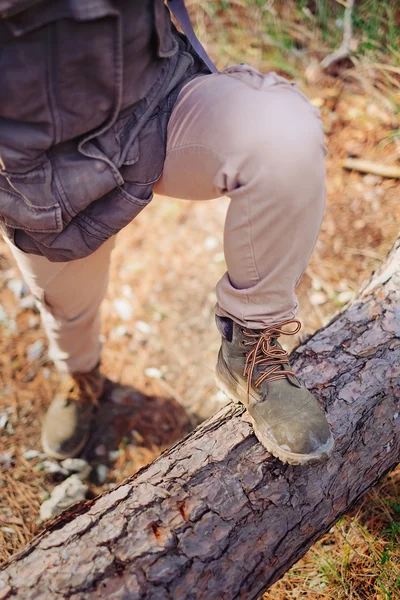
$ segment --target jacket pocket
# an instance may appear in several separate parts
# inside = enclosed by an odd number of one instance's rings
[[[169,112],[166,107],[168,101],[164,101],[163,105],[156,110],[141,130],[133,145],[134,147],[130,149],[130,154],[137,157],[134,163],[124,159],[120,169],[120,172],[126,184],[133,183],[140,185],[146,185],[153,184],[158,180],[162,173],[165,159],[167,135],[167,128],[169,116]]]
[[[24,173],[12,173],[8,171],[1,171],[0,180],[0,213],[6,225],[13,228],[34,232],[60,232],[63,227],[61,205],[55,202],[50,190],[50,182],[43,165]],[[43,203],[35,202],[40,198]],[[34,197],[35,203],[29,199]],[[48,202],[44,203],[47,198]]]
[[[169,57],[177,53],[178,49],[178,44],[172,33],[170,13],[167,7],[164,3],[164,0],[155,0],[154,4],[155,30],[156,28],[158,47],[158,56],[163,57]]]

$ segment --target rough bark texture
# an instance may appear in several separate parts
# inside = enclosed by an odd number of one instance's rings
[[[399,270],[400,246],[398,242],[387,261],[349,308],[295,351],[292,358],[296,369],[326,408],[336,441],[334,456],[324,465],[305,467],[288,466],[269,456],[256,440],[239,407],[227,407],[121,486],[61,517],[8,563],[0,574],[0,598],[37,599],[65,598],[88,600],[103,598],[122,599],[254,599],[291,567],[324,532],[385,473],[400,461],[400,279]]]

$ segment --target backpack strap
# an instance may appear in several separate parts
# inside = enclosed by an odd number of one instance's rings
[[[169,0],[168,4],[172,12],[196,53],[205,63],[212,73],[218,72],[217,68],[207,53],[197,37],[193,29],[190,18],[183,0]]]

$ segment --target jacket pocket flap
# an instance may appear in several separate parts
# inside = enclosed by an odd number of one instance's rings
[[[18,37],[45,26],[57,20],[62,19],[69,18],[80,21],[91,20],[102,18],[108,15],[116,15],[118,12],[109,0],[93,0],[90,2],[74,2],[62,0],[40,0],[40,8],[38,9],[39,0],[35,2],[20,2],[21,10],[9,17],[6,22],[10,30],[15,37]]]
[[[27,201],[22,194],[4,188],[0,186],[0,212],[6,224],[14,228],[35,232],[59,232],[63,228],[61,208],[58,204],[44,207],[40,206],[34,206]]]

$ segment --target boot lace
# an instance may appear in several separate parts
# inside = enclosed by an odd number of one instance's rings
[[[256,367],[263,367],[262,372],[252,385],[258,387],[265,381],[270,382],[286,378],[290,375],[295,376],[295,374],[289,367],[290,365],[287,351],[276,344],[277,338],[281,335],[287,335],[291,336],[297,334],[301,328],[301,323],[297,320],[289,320],[277,325],[269,326],[261,332],[255,332],[251,330],[243,329],[240,331],[250,340],[242,342],[244,346],[253,347],[246,356],[244,371],[243,375],[247,378],[247,392],[249,395],[253,374]],[[288,325],[295,325],[294,329],[286,331],[282,328]]]

